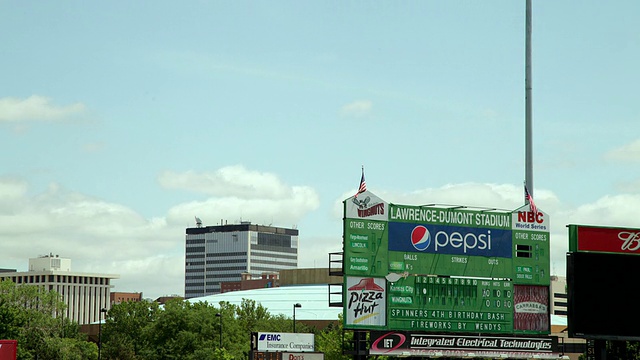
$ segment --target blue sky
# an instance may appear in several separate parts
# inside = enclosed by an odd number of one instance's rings
[[[85,2],[64,0],[53,2],[0,1],[0,243],[0,267],[26,271],[29,258],[51,253],[72,259],[72,271],[119,274],[114,291],[141,291],[147,297],[184,293],[184,228],[193,226],[196,215],[207,225],[245,221],[300,229],[300,267],[328,267],[328,253],[341,250],[342,224],[341,201],[355,193],[364,164],[368,189],[387,201],[402,204],[439,203],[514,209],[522,205],[525,173],[525,1],[416,1],[394,2],[333,1],[311,2],[289,1],[136,1]],[[538,206],[552,217],[552,271],[563,276],[568,224],[640,227],[640,102],[638,96],[640,45],[639,2],[563,1],[533,1],[532,72],[534,197]]]

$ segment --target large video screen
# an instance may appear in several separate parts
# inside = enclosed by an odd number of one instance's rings
[[[638,276],[640,272],[640,259],[637,255],[604,253],[572,252],[567,255],[568,315],[568,336],[595,339],[624,340],[640,340],[640,331],[638,327],[640,323],[640,311],[638,311]]]

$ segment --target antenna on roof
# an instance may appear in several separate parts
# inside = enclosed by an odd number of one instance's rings
[[[199,228],[203,227],[202,226],[202,220],[196,216],[195,219],[196,223],[196,227]]]

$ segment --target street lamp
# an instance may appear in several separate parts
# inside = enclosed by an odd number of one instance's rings
[[[98,348],[98,360],[102,359],[101,358],[101,332],[102,316],[103,312],[105,314],[107,313],[107,309],[105,308],[101,308],[99,312],[99,329]]]
[[[217,312],[215,316],[220,318],[219,338],[220,338],[220,348],[221,350],[223,345],[222,334],[222,314]]]
[[[293,332],[296,333],[296,308],[300,308],[303,306],[299,303],[295,303],[293,306]]]

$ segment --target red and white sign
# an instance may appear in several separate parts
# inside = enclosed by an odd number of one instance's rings
[[[549,215],[538,208],[536,214],[530,211],[529,205],[523,205],[523,206],[515,210],[512,215],[512,229],[515,230],[540,231],[546,232],[550,231],[550,226]]]
[[[375,220],[388,221],[389,205],[370,191],[361,192],[356,198],[355,196],[350,198],[345,201],[345,210],[346,218],[356,219]]]
[[[0,340],[0,360],[15,360],[17,355],[17,340]]]
[[[579,226],[577,232],[578,236],[577,247],[578,251],[610,252],[615,253],[640,253],[640,229],[615,228],[591,227]]]
[[[346,318],[346,324],[351,325],[385,326],[386,302],[386,279],[369,277],[368,278],[352,277],[347,277],[346,281],[347,291],[347,304],[345,308]]]
[[[319,352],[311,353],[307,352],[307,353],[282,352],[281,359],[284,360],[324,360],[324,353],[317,353]]]
[[[514,285],[514,292],[514,330],[522,330],[545,331],[550,330],[549,315],[549,286]]]

